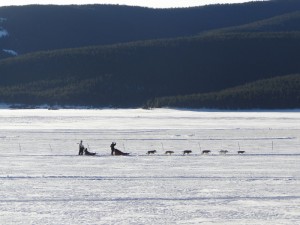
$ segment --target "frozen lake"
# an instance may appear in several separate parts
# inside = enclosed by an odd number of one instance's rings
[[[261,224],[290,224],[300,225],[300,112],[220,112],[161,109],[153,110],[129,109],[79,110],[47,110],[43,109],[27,110],[16,110],[0,109],[0,224],[149,224]],[[78,144],[80,140],[92,151],[97,152],[97,156],[78,156]],[[131,152],[130,156],[110,156],[110,145],[113,141],[117,142],[117,148],[126,152]],[[193,150],[192,154],[183,157],[182,151],[188,149]],[[156,149],[158,154],[148,156],[145,152]],[[201,150],[211,149],[211,155],[202,155]],[[227,155],[219,155],[221,148],[229,151]],[[175,152],[170,156],[163,153],[168,150]],[[246,151],[244,155],[237,155],[238,150]]]

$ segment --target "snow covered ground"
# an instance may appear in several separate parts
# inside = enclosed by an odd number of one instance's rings
[[[44,109],[26,110],[16,110],[0,109],[0,224],[137,224],[223,224],[227,225],[244,224],[300,225],[300,111],[288,112],[222,112],[161,109],[153,110],[132,109],[128,110],[119,109],[89,110],[48,110]],[[81,139],[89,149],[98,153],[96,157],[78,156],[78,144]],[[117,142],[117,148],[126,152],[130,152],[132,156],[110,156],[110,143],[113,141]],[[203,149],[210,149],[212,154],[206,155],[200,154]],[[183,156],[182,151],[188,149],[193,150],[192,154]],[[226,155],[220,155],[218,151],[224,148],[230,152]],[[148,156],[146,151],[157,149],[157,154]],[[168,156],[163,153],[168,150],[174,151],[174,155]],[[247,151],[242,155],[237,155],[238,150]]]

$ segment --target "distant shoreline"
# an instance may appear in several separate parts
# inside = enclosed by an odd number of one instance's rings
[[[18,104],[0,104],[0,110],[37,110],[41,109],[56,110],[93,110],[124,110],[129,109],[127,110],[138,109],[142,109],[141,107],[132,107],[125,108],[119,107],[121,108],[115,107],[103,107],[81,106],[61,106],[57,105],[53,106],[46,105],[39,105],[35,106]],[[222,109],[199,108],[183,108],[161,107],[163,108],[143,109],[145,110],[152,110],[165,109],[181,111],[207,112],[296,112],[294,113],[300,112],[300,108],[292,109],[279,109],[281,108],[275,109],[230,109],[226,110]]]

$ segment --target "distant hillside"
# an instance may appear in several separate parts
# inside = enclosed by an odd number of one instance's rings
[[[153,9],[137,7],[103,5],[69,6],[41,5],[0,7],[0,58],[39,51],[81,47],[95,45],[103,45],[145,40],[167,38],[173,38],[181,36],[193,36],[205,31],[216,29],[241,25],[300,10],[300,1],[272,1],[270,2],[256,2],[240,4],[215,5],[181,9]]]
[[[300,20],[300,2],[294,0],[278,1],[257,2],[229,5],[219,5],[182,9],[150,9],[137,7],[92,5],[84,6],[46,6],[0,7],[0,44],[2,48],[0,64],[0,102],[12,104],[20,103],[33,105],[44,104],[126,107],[141,106],[148,102],[149,107],[169,105],[168,101],[182,107],[188,107],[253,108],[275,108],[298,107],[299,92],[290,89],[286,92],[295,94],[288,103],[283,104],[281,99],[285,99],[285,90],[277,93],[278,85],[271,85],[267,82],[254,84],[264,87],[267,92],[257,91],[262,94],[261,99],[265,99],[265,107],[255,95],[250,94],[246,101],[241,97],[231,105],[229,99],[237,98],[242,89],[252,92],[246,84],[258,81],[293,74],[300,74]],[[272,93],[276,93],[274,101],[266,102]],[[225,97],[224,90],[232,89],[230,97]],[[285,83],[287,78],[293,81],[294,77],[283,78]],[[21,53],[14,57],[7,57],[7,55],[15,55]],[[167,96],[181,96],[178,102],[179,97],[164,97]]]
[[[206,108],[231,109],[280,109],[284,108],[287,109],[300,108],[300,73],[295,75],[284,76],[263,80],[258,81],[241,86],[216,92],[209,93],[180,96],[158,98],[148,101],[145,107],[148,108],[171,107]]]
[[[278,16],[272,17],[264,20],[260,20],[255,22],[238,26],[228,28],[220,29],[215,30],[215,31],[220,32],[248,32],[246,33],[253,32],[288,32],[299,31],[300,29],[300,11],[296,11],[296,12],[289,13]]]
[[[300,57],[300,32],[291,33],[240,33],[179,39],[150,41],[116,45],[43,52],[21,56],[0,61],[0,102],[15,102],[20,101],[33,104],[50,102],[64,104],[70,103],[74,104],[109,105],[117,106],[140,105],[150,98],[174,95],[183,95],[216,91],[261,79],[293,73],[300,73],[300,65],[297,61]]]

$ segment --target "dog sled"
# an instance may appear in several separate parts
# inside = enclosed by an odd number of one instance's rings
[[[94,153],[92,152],[90,152],[86,149],[85,148],[84,153],[85,155],[92,156],[96,155],[95,151]]]
[[[131,153],[126,153],[121,151],[117,149],[114,149],[114,151],[113,155],[119,156],[120,155],[127,156]]]
[[[110,147],[111,147],[111,155],[120,156],[120,155],[124,156],[128,156],[129,154],[130,153],[126,153],[119,150],[115,148],[116,143],[114,142],[113,141]]]

